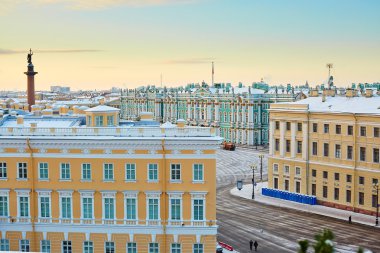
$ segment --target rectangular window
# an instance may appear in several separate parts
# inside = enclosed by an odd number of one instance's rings
[[[335,146],[335,158],[341,158],[341,145],[337,144]]]
[[[366,148],[364,147],[360,147],[360,161],[366,161]]]
[[[48,175],[48,163],[39,163],[39,179],[47,180],[49,176]]]
[[[0,179],[6,179],[7,177],[7,163],[3,162],[0,162]]]
[[[336,134],[341,134],[341,125],[336,125]]]
[[[48,197],[40,197],[40,217],[43,218],[49,218],[50,216],[50,198]]]
[[[316,196],[316,184],[312,184],[312,195],[315,196]]]
[[[364,177],[360,176],[359,177],[359,183],[360,185],[364,185],[365,179]]]
[[[194,164],[193,167],[193,181],[204,181],[204,175],[203,168],[203,164]]]
[[[339,181],[340,179],[340,174],[338,173],[334,173],[334,179],[335,181]]]
[[[348,160],[352,160],[353,156],[353,147],[351,146],[347,146],[347,158]]]
[[[27,179],[28,175],[27,174],[27,163],[18,163],[18,179]]]
[[[324,156],[327,157],[329,156],[329,144],[328,143],[324,143]]]
[[[113,164],[104,164],[104,180],[107,181],[112,181],[114,179],[114,175]]]
[[[380,137],[380,128],[378,127],[374,127],[374,137]]]
[[[339,188],[334,188],[334,200],[338,201],[339,199]]]
[[[286,152],[290,152],[291,144],[290,140],[286,140]]]
[[[193,253],[201,253],[205,252],[203,250],[203,244],[194,244],[193,247],[194,251],[193,249]]]
[[[378,197],[378,196],[373,194],[372,197],[372,207],[377,207]]]
[[[29,240],[22,239],[21,241],[20,239],[20,251],[23,252],[29,252],[30,250],[30,244]]]
[[[128,244],[127,242],[127,253],[137,253],[137,244],[133,242],[129,242]]]
[[[280,122],[279,121],[275,121],[275,129],[278,130],[279,130],[280,124]]]
[[[41,240],[41,252],[50,253],[51,251],[51,249],[50,240]]]
[[[7,239],[0,239],[0,251],[9,251],[10,249],[9,244],[9,240]]]
[[[129,220],[136,220],[137,218],[136,211],[137,207],[136,198],[126,198],[126,219]]]
[[[115,253],[115,246],[114,242],[105,242],[105,253]]]
[[[279,151],[280,141],[279,139],[275,139],[275,151]]]
[[[366,135],[366,127],[365,126],[361,126],[360,129],[360,136],[361,136],[365,137]]]
[[[324,133],[329,133],[329,124],[324,124]]]
[[[297,129],[298,131],[302,131],[302,123],[297,123]]]
[[[181,253],[181,244],[177,243],[172,243],[171,246],[171,253]]]
[[[84,241],[83,244],[83,252],[86,253],[93,253],[94,251],[93,242],[91,241]]]
[[[82,214],[84,219],[92,219],[93,217],[93,200],[92,198],[84,197],[82,199]]]
[[[85,163],[87,164],[82,164],[82,180],[91,180],[92,176],[91,178],[91,164]]]
[[[314,169],[312,169],[312,177],[316,177],[317,175],[317,171]]]
[[[173,181],[177,181],[181,180],[181,165],[179,164],[171,164],[171,180]]]
[[[285,179],[284,184],[284,189],[285,191],[289,191],[289,180]]]
[[[323,171],[323,179],[328,179],[328,172],[327,171]]]
[[[148,219],[151,220],[159,220],[159,199],[153,198],[155,199],[148,199]]]
[[[71,177],[70,168],[70,164],[68,163],[61,163],[61,179],[65,180],[69,180]]]
[[[6,196],[0,196],[0,217],[8,217],[8,197]]]
[[[364,202],[365,199],[364,198],[364,192],[359,192],[359,205],[364,205],[365,200]]]
[[[346,190],[346,201],[347,203],[351,203],[351,190]]]
[[[348,175],[350,174],[346,175],[346,181],[347,183],[351,183],[352,181],[352,175]]]
[[[302,141],[297,141],[297,152],[298,154],[302,153]]]
[[[95,125],[96,127],[100,127],[103,126],[103,116],[95,116]]]
[[[300,191],[301,185],[299,181],[294,182],[296,183],[296,190],[295,188],[296,193],[300,193]]]
[[[151,181],[158,181],[158,165],[156,164],[149,164],[148,167],[148,180]]]
[[[353,135],[353,126],[348,126],[347,130],[347,134],[349,135]]]
[[[316,156],[318,153],[318,143],[317,142],[313,142],[312,145],[312,154]]]
[[[377,184],[378,184],[378,179],[374,178],[372,178],[372,184],[373,186]]]
[[[313,123],[313,132],[316,133],[318,132],[318,124],[317,123]]]
[[[301,174],[301,168],[299,167],[295,167],[295,174],[296,176],[300,176]]]
[[[29,197],[19,197],[19,209],[20,215],[18,216],[23,217],[29,217]]]
[[[115,206],[114,199],[115,198],[104,198],[104,219],[114,219]]]
[[[379,163],[379,148],[374,148],[373,151],[373,162],[375,163]]]
[[[61,197],[61,212],[62,212],[61,216],[62,216],[61,218],[67,219],[71,219],[71,197]]]
[[[286,129],[287,131],[291,130],[291,123],[290,122],[286,122]]]
[[[273,164],[273,173],[278,173],[278,164]]]
[[[149,253],[159,253],[159,244],[157,243],[149,243]]]
[[[107,125],[110,126],[114,126],[115,125],[114,122],[114,116],[112,115],[108,115],[107,118]]]
[[[278,178],[274,178],[274,180],[273,185],[274,189],[278,189]]]
[[[196,221],[200,221],[204,220],[204,200],[202,199],[195,199],[193,200],[193,204],[194,220]]]
[[[327,186],[323,186],[323,198],[327,198],[328,196],[328,187]]]
[[[93,117],[89,116],[87,118],[88,123],[87,121],[87,126],[91,126],[92,124],[92,118]]]
[[[171,220],[181,220],[181,200],[179,199],[170,199],[171,210],[171,214],[170,216]]]
[[[125,171],[126,181],[135,181],[136,179],[136,165],[134,164],[126,164],[125,167]]]
[[[284,174],[289,175],[290,171],[290,167],[287,165],[285,165],[284,168]]]

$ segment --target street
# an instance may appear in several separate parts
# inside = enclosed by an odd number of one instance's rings
[[[257,154],[256,150],[247,150],[238,148],[237,151],[226,151],[222,150],[218,151],[217,185],[217,217],[219,226],[218,233],[218,240],[225,242],[233,246],[238,251],[242,253],[249,252],[249,239],[257,240],[259,244],[259,252],[271,253],[292,252],[297,252],[298,248],[297,241],[303,239],[313,240],[314,235],[326,228],[330,229],[334,232],[337,252],[355,252],[356,246],[361,246],[374,252],[380,252],[380,230],[369,226],[354,224],[348,224],[347,222],[319,215],[272,206],[267,205],[230,195],[230,189],[234,187],[237,179],[245,179],[246,184],[250,180],[253,174],[249,171],[249,162],[253,162],[259,166]],[[266,158],[264,158],[264,174],[266,179]],[[256,170],[255,177],[259,178],[260,173]]]

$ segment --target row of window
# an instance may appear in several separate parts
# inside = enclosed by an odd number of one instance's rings
[[[101,116],[95,116],[94,119],[95,120],[94,123],[96,127],[103,127],[104,125],[104,116],[100,115]],[[108,115],[107,118],[107,126],[115,126],[114,117],[114,115]],[[87,116],[87,125],[92,125],[92,116]]]
[[[380,159],[380,155],[379,148],[373,148],[372,151],[372,162],[375,163],[379,163]],[[367,161],[367,148],[365,147],[360,147],[359,150],[359,160],[362,161]],[[335,144],[335,158],[342,158],[342,146],[339,144]],[[348,145],[347,147],[346,154],[346,159],[348,160],[352,160],[353,158],[353,146]],[[323,156],[328,157],[329,157],[329,147],[330,147],[329,143],[323,143]],[[312,146],[312,155],[317,156],[318,154],[318,143],[313,141]]]
[[[94,253],[94,241],[83,241],[82,252],[85,253]],[[21,239],[23,240],[19,240],[19,252],[30,252],[30,241],[26,239]],[[40,252],[51,253],[51,244],[50,240],[40,240]],[[66,240],[61,242],[62,253],[73,253],[73,247],[71,241]],[[115,242],[111,241],[106,241],[104,244],[104,253],[115,253],[116,249]],[[138,253],[137,243],[135,242],[128,242],[126,245],[126,253]],[[0,239],[0,251],[10,251],[10,246],[8,239]],[[170,246],[170,253],[182,253],[182,247],[180,243],[172,243]],[[148,246],[149,253],[159,253],[159,249],[160,247],[159,243],[149,243]],[[197,243],[193,245],[193,253],[204,253],[204,244]]]
[[[283,175],[284,173],[284,175],[288,175],[290,174],[290,170],[291,170],[289,165],[284,165]],[[279,172],[279,165],[277,164],[273,164],[273,172],[274,174],[278,174]],[[299,167],[295,167],[295,176],[301,176],[301,168]]]
[[[193,164],[193,176],[192,180],[196,182],[204,182],[204,169],[203,164]],[[115,173],[114,172],[114,165],[111,163],[103,164],[103,180],[108,181],[113,181]],[[181,164],[170,164],[170,181],[179,181],[182,179],[181,174]],[[125,164],[125,181],[136,181],[136,164]],[[159,177],[158,168],[158,164],[148,164],[147,173],[147,177],[148,181],[158,181]],[[60,163],[60,180],[71,180],[71,168],[70,163]],[[38,175],[39,179],[45,180],[49,180],[49,167],[48,163],[42,162],[38,164]],[[90,163],[83,163],[81,170],[81,180],[92,180],[92,169]],[[28,179],[28,172],[27,163],[17,163],[17,171],[18,169],[17,178],[20,179]],[[0,179],[7,179],[7,162],[0,162]]]
[[[138,207],[138,199],[136,194],[136,196],[124,198],[124,219],[134,221],[138,220],[138,215],[137,211]],[[147,211],[147,220],[160,220],[160,197],[147,197],[146,201]],[[112,197],[102,197],[103,219],[108,220],[115,220],[116,216],[116,200],[114,196]],[[182,221],[182,212],[183,206],[181,198],[176,197],[174,198],[169,198],[169,220],[174,221]],[[66,196],[60,196],[59,202],[60,218],[63,219],[73,219],[73,211],[72,196]],[[81,219],[94,219],[94,207],[95,205],[93,196],[81,196]],[[197,199],[193,198],[191,208],[193,221],[205,221],[205,199]],[[49,194],[48,196],[39,196],[38,201],[38,218],[52,218],[51,211],[51,198]],[[17,217],[30,218],[30,200],[29,196],[17,196]],[[3,194],[0,197],[0,217],[9,217],[9,197]]]

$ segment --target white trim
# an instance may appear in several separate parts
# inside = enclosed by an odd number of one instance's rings
[[[94,219],[94,191],[92,190],[79,190],[80,196],[80,205],[81,214],[80,216],[81,220],[87,219],[92,220],[90,219]],[[92,198],[92,217],[90,218],[84,218],[83,216],[84,212],[83,207],[83,198]]]
[[[33,157],[38,158],[55,158],[76,159],[74,158],[83,159],[87,158],[90,159],[122,159],[163,159],[163,154],[132,154],[134,155],[128,154],[78,154],[70,153],[66,154],[58,153],[44,153],[42,154],[34,154]],[[216,154],[166,154],[166,159],[216,159]],[[0,157],[7,158],[11,157],[18,158],[30,158],[30,155],[23,153],[2,153]],[[211,147],[210,150],[214,150]]]
[[[145,191],[146,197],[146,221],[160,221],[161,219],[161,212],[160,208],[161,204],[161,192],[155,191]],[[158,219],[156,220],[150,220],[149,217],[149,200],[151,199],[157,199],[158,201]]]
[[[49,181],[49,173],[50,175],[49,170],[49,163],[47,162],[39,162],[38,165],[38,180],[41,181]],[[46,167],[48,174],[47,173],[48,177],[46,178],[41,178],[40,169],[41,171],[40,165],[43,164],[47,164],[47,169]]]
[[[81,180],[84,181],[88,182],[92,181],[92,167],[91,165],[93,164],[89,163],[81,163]],[[88,165],[87,164],[90,165],[90,179],[84,179],[83,176],[83,165],[86,165],[84,164]]]
[[[72,219],[73,217],[73,209],[72,196],[73,190],[57,190],[57,191],[59,194],[59,214],[60,222],[62,222],[62,219]],[[63,218],[62,215],[62,199],[63,197],[68,198],[70,198],[70,215],[71,213],[70,218]]]
[[[148,163],[147,166],[147,182],[150,183],[155,183],[159,182],[160,175],[159,171],[160,167],[159,169],[159,163]],[[149,179],[149,165],[152,165],[150,164],[157,165],[157,179]]]
[[[124,168],[125,177],[124,177],[126,182],[136,182],[137,178],[137,167],[136,163],[125,163]],[[128,164],[131,165],[133,164],[134,166],[134,170],[135,178],[133,179],[127,179],[127,166]]]
[[[116,191],[101,191],[102,195],[102,218],[103,220],[107,220],[111,221],[116,219]],[[105,198],[108,198],[113,199],[113,219],[106,219],[105,216]]]
[[[181,163],[170,163],[170,170],[169,181],[172,183],[182,183],[182,167]],[[179,165],[179,172],[180,178],[178,179],[172,179],[172,168],[173,170],[172,166],[175,165]]]
[[[135,199],[136,209],[136,219],[130,221],[138,221],[138,197],[139,191],[124,191],[124,208],[123,206],[124,212],[124,218],[125,220],[129,220],[131,219],[127,219],[127,210],[126,206],[127,202],[127,199]]]
[[[195,183],[204,183],[205,181],[205,168],[204,163],[193,163],[192,166],[192,182]],[[195,170],[194,166],[196,165],[202,165],[202,180],[195,180],[194,177],[194,168]]]
[[[10,212],[9,207],[10,209],[9,193],[10,190],[8,189],[0,189],[0,197],[6,197],[7,199],[7,216],[0,216],[1,217],[8,217],[10,216]],[[3,234],[5,234],[4,232]]]

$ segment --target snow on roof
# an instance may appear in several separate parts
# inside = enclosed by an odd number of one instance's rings
[[[50,117],[48,118],[44,117],[24,117],[24,122],[22,126],[25,127],[30,127],[31,123],[37,123],[37,127],[48,128],[63,128],[68,127],[79,126],[80,122],[81,121],[77,118],[72,118]],[[1,126],[2,127],[21,127],[17,123],[15,116],[14,118],[9,118],[5,120]]]
[[[166,122],[160,126],[162,127],[160,128],[171,128],[178,127],[170,122]]]
[[[119,111],[121,110],[113,107],[112,107],[104,105],[101,105],[85,110],[87,112],[106,112]]]

